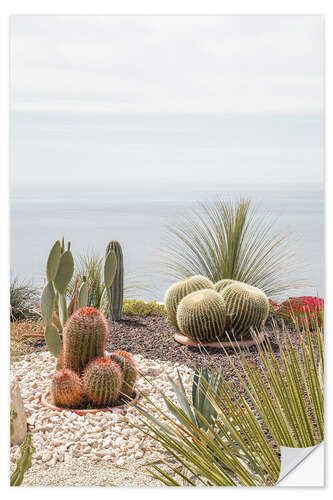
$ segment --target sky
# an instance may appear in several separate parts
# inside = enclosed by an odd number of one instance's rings
[[[11,184],[79,183],[90,184],[94,173],[94,183],[161,183],[246,182],[280,182],[287,179],[291,182],[321,182],[323,174],[323,17],[319,16],[12,16],[11,21]]]

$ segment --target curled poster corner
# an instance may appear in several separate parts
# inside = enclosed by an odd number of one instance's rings
[[[293,448],[289,447],[281,446],[281,465],[280,474],[276,485],[283,486],[280,482],[294,469],[308,456],[316,449],[321,446],[323,451],[323,442],[319,444],[311,447],[301,448]]]

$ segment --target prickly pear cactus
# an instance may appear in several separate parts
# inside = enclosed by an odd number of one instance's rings
[[[225,332],[226,316],[226,306],[225,302],[219,293],[212,289],[205,289],[193,292],[183,298],[180,303],[177,310],[177,323],[180,329],[185,336],[189,337],[198,342],[212,342],[222,338]]]
[[[179,304],[184,297],[193,292],[202,289],[214,289],[214,285],[207,277],[196,275],[182,280],[175,283],[167,290],[164,301],[168,319],[178,329],[177,320],[177,309]]]
[[[133,357],[129,353],[125,351],[116,351],[110,353],[109,356],[110,359],[118,363],[124,375],[124,380],[120,392],[124,395],[131,397],[133,393],[138,374],[135,361]]]
[[[80,308],[87,307],[88,303],[88,299],[89,287],[85,277],[84,275],[83,280],[83,281],[79,289],[78,294],[78,308]]]
[[[123,303],[124,283],[124,270],[123,255],[121,247],[118,241],[110,241],[106,249],[106,256],[113,252],[116,257],[116,271],[114,275],[114,279],[111,282],[110,288],[106,285],[110,283],[110,280],[107,284],[105,280],[106,287],[109,291],[110,303],[110,319],[114,321],[121,321]]]
[[[82,377],[84,389],[86,395],[91,404],[95,407],[108,407],[113,405],[119,397],[121,387],[122,387],[124,376],[119,364],[104,356],[91,361],[86,368]]]
[[[56,289],[60,294],[64,294],[67,287],[73,275],[74,271],[74,260],[72,254],[70,250],[70,243],[68,243],[68,249],[63,253],[61,255],[58,267],[54,281],[54,285]]]
[[[48,256],[46,268],[46,273],[48,281],[43,290],[40,303],[40,313],[45,324],[44,334],[46,343],[48,348],[53,355],[58,358],[61,352],[61,331],[67,320],[68,312],[65,295],[66,289],[73,275],[74,269],[74,261],[70,249],[70,241],[65,252],[64,238],[61,244],[58,239],[54,244]]]
[[[225,301],[227,310],[230,315],[231,321],[231,328],[230,335],[238,340],[245,339],[251,339],[253,335],[253,331],[257,333],[262,329],[269,313],[269,302],[265,293],[258,288],[244,283],[238,283],[229,285],[221,291],[221,296]]]
[[[103,356],[109,334],[109,326],[108,321],[102,313],[95,308],[87,307],[86,308],[78,309],[67,321],[63,331],[63,340],[62,363],[63,368],[72,370],[81,375],[87,364],[93,359],[97,357]]]

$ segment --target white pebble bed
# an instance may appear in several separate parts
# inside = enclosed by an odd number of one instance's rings
[[[122,466],[149,456],[156,455],[158,448],[154,441],[149,439],[140,431],[132,427],[130,423],[139,424],[140,413],[133,407],[127,407],[106,412],[81,416],[69,411],[57,412],[42,406],[40,399],[42,394],[49,388],[50,378],[55,369],[55,359],[47,352],[41,352],[26,355],[22,360],[12,364],[11,370],[18,380],[35,451],[32,460],[33,466],[52,467],[59,462],[69,463],[74,460],[78,459],[92,463],[101,462]],[[185,366],[176,366],[171,363],[147,359],[139,355],[134,355],[139,370],[161,390],[165,395],[175,397],[166,374],[176,379],[178,367],[182,376],[186,388],[190,388],[192,384],[193,370]],[[152,400],[165,410],[165,406],[161,397],[153,391],[149,383],[144,378],[140,377],[137,384],[137,389],[149,394]],[[15,445],[11,447],[11,461],[13,466],[20,454],[19,446]],[[147,403],[141,399],[141,403]]]

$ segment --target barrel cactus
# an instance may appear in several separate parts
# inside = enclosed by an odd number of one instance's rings
[[[180,329],[185,336],[189,337],[198,342],[212,342],[222,337],[225,331],[226,317],[226,305],[224,300],[220,294],[214,290],[210,289],[205,289],[193,292],[183,298],[180,303],[177,310],[177,323]]]
[[[109,332],[109,325],[107,320],[103,314],[95,308],[89,307],[85,307],[76,311],[67,321],[64,328],[63,333],[62,367],[72,370],[81,375],[85,367],[92,359],[103,356],[105,350]]]
[[[91,361],[86,368],[82,377],[85,394],[90,402],[94,407],[108,407],[113,405],[119,397],[124,378],[120,365],[109,358],[103,356]]]
[[[52,401],[56,406],[68,408],[77,408],[81,406],[84,400],[84,393],[82,383],[80,377],[74,372],[68,369],[62,369],[55,372],[51,380],[51,397]]]
[[[175,283],[167,290],[164,301],[168,319],[178,329],[177,320],[177,310],[178,306],[183,298],[192,292],[197,291],[203,289],[214,289],[214,285],[208,278],[199,275],[195,275]]]
[[[269,314],[269,302],[265,293],[256,287],[243,283],[236,283],[228,286],[221,291],[221,295],[225,302],[228,313],[231,315],[231,331],[228,332],[238,340],[252,338],[252,331],[259,332],[262,328]]]
[[[117,268],[114,277],[112,281],[108,286],[106,283],[106,288],[108,289],[110,301],[110,319],[114,321],[121,321],[123,303],[124,283],[124,270],[123,255],[121,247],[118,241],[110,241],[106,249],[106,256],[112,251],[116,256]]]
[[[125,351],[116,351],[110,353],[109,358],[119,364],[124,376],[124,380],[120,392],[124,395],[131,397],[133,393],[138,374],[135,361],[133,357],[129,353]]]
[[[223,279],[215,283],[215,290],[220,293],[224,288],[232,284],[238,283],[240,282],[232,279]]]

